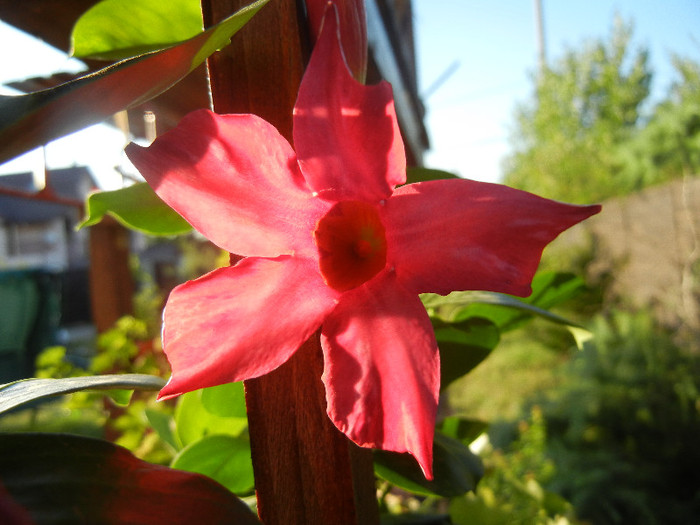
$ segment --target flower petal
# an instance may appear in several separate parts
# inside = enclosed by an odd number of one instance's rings
[[[393,264],[400,280],[408,288],[417,292],[431,292],[444,294],[457,290],[486,290],[526,296],[531,293],[530,283],[539,263],[543,248],[564,230],[600,211],[600,206],[574,206],[546,199],[505,186],[462,179],[433,181],[407,185],[397,189],[384,208],[384,220],[389,248],[388,261]]]
[[[355,78],[360,82],[364,82],[366,76],[368,51],[366,18],[364,0],[334,0],[333,4],[337,7],[339,16],[339,24],[342,47],[350,70]],[[306,0],[309,22],[314,39],[319,35],[324,14],[330,0]]]
[[[386,81],[374,86],[364,86],[353,79],[346,66],[338,39],[338,25],[336,8],[327,9],[322,28],[300,87],[294,111],[294,143],[301,170],[309,186],[325,198],[333,200],[353,199],[358,200],[376,201],[389,197],[394,186],[405,182],[406,159],[395,111],[391,87]]]
[[[311,233],[318,219],[328,207],[326,203],[313,197],[296,166],[295,155],[289,144],[272,125],[253,115],[218,115],[206,110],[199,110],[185,116],[176,128],[162,135],[148,149],[130,144],[126,150],[130,159],[160,197],[210,240],[227,251],[241,255],[274,256],[293,253],[312,254],[315,250]]]
[[[172,377],[160,394],[160,398],[168,398],[196,389],[259,376],[271,371],[285,362],[305,340],[317,330],[325,317],[335,306],[338,294],[327,287],[319,274],[315,260],[284,256],[274,259],[248,258],[241,261],[236,266],[218,269],[196,280],[187,282],[173,290],[167,302],[164,313],[163,346],[172,368]]]
[[[410,452],[418,461],[427,478],[432,480],[432,448],[439,389],[439,355],[431,323],[418,297],[402,288],[396,281],[395,273],[387,272],[365,285],[344,294],[337,307],[323,323],[321,340],[325,366],[323,378],[326,389],[328,415],[337,427],[358,445],[400,452]]]

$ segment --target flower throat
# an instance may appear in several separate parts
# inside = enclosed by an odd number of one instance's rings
[[[352,289],[368,281],[385,267],[387,248],[385,230],[375,205],[360,201],[341,201],[333,206],[318,222],[313,236],[319,251],[319,264],[321,273],[327,285],[341,292]]]

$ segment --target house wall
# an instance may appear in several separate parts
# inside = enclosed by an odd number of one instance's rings
[[[63,270],[68,267],[69,259],[69,239],[64,219],[59,217],[48,222],[33,224],[3,224],[0,230],[0,269],[45,268],[55,270]]]

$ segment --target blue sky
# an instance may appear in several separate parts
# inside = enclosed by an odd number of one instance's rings
[[[515,103],[527,100],[533,87],[530,77],[537,64],[534,0],[413,0],[420,89],[427,90],[454,62],[460,66],[438,89],[425,99],[427,110],[426,122],[433,146],[426,158],[426,165],[456,172],[463,176],[480,180],[499,181],[501,174],[501,160],[508,151],[508,135],[512,126]],[[547,53],[550,63],[560,57],[566,48],[578,48],[587,40],[606,37],[610,34],[615,14],[634,23],[634,44],[648,47],[655,76],[652,88],[656,99],[664,95],[673,77],[670,56],[675,52],[700,61],[700,0],[542,0]],[[0,59],[0,82],[34,75],[47,74],[56,69],[72,70],[77,66],[60,53],[52,53],[39,60],[27,44],[10,44],[12,36],[0,22],[0,45],[4,48],[22,49],[22,54],[3,53]],[[47,149],[46,157],[50,167],[59,167],[73,163],[91,163],[96,159],[108,159],[103,168],[107,174],[120,157],[113,147],[106,152],[95,147],[85,148],[84,139],[100,133],[100,144],[112,136],[118,147],[124,146],[118,135],[102,127],[89,130]],[[35,162],[42,162],[44,154],[34,154]],[[0,172],[14,171],[14,166],[0,168]],[[79,158],[73,158],[67,153],[78,151]]]
[[[433,147],[425,159],[428,166],[456,172],[463,176],[480,180],[497,181],[501,177],[500,161],[508,151],[508,137],[512,127],[515,103],[527,100],[533,86],[530,75],[537,67],[537,48],[534,0],[413,0],[421,89],[426,90],[456,60],[460,66],[446,82],[424,101],[428,111],[426,120]],[[673,77],[670,59],[671,53],[679,53],[700,62],[700,0],[542,0],[547,57],[551,64],[568,48],[579,48],[587,40],[605,38],[610,34],[616,13],[625,21],[634,23],[633,46],[647,46],[650,52],[650,63],[655,75],[651,93],[658,98],[664,95]]]

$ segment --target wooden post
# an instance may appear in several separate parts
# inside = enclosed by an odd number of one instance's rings
[[[98,334],[111,328],[118,319],[133,312],[133,302],[134,284],[129,265],[129,232],[115,220],[110,217],[104,217],[102,221],[89,228],[90,264],[89,276],[92,317]]]
[[[379,523],[371,451],[357,447],[336,429],[326,414],[325,392],[321,379],[323,364],[319,338],[317,333],[304,344],[288,362],[268,375],[245,382],[253,465],[255,471],[258,512],[265,525],[310,525],[330,523],[337,525],[370,525]],[[254,113],[276,126],[282,135],[292,143],[292,111],[310,50],[303,3],[295,0],[271,0],[232,40],[232,44],[209,58],[208,63],[214,109],[219,113]],[[210,26],[247,4],[247,0],[202,0],[205,27]]]

